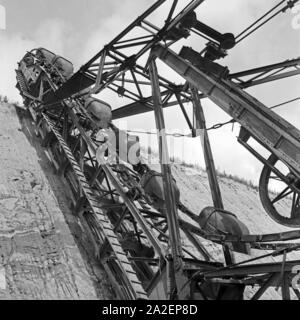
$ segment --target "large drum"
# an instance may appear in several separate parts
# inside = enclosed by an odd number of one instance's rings
[[[67,80],[73,75],[74,69],[73,64],[64,58],[59,56],[55,56],[52,61],[52,63],[57,69],[66,81]]]
[[[36,56],[39,61],[42,62],[47,65],[53,65],[63,77],[66,81],[67,80],[73,75],[74,69],[73,65],[71,62],[60,56],[55,55],[54,53],[44,48],[40,48],[36,50]]]
[[[165,199],[163,185],[163,179],[162,174],[157,172],[153,170],[150,170],[144,174],[141,179],[140,183],[146,194],[151,197],[151,198],[153,202],[153,206],[157,209],[163,211],[166,209],[165,204]],[[172,183],[172,187],[174,192],[176,205],[178,205],[180,201],[180,192],[178,187],[177,186],[176,181],[173,177]]]
[[[29,53],[25,55],[23,59],[23,60],[26,65],[26,67],[29,67],[34,65],[34,57]]]
[[[239,220],[233,213],[223,210],[217,209],[213,207],[207,207],[201,211],[200,216],[199,214],[198,222],[202,229],[209,233],[223,235],[238,235],[236,236],[248,235],[250,234],[249,230],[245,224]],[[246,254],[250,254],[250,245],[245,243],[238,242],[233,244],[233,249],[234,251]]]
[[[105,102],[101,100],[94,98],[87,98],[85,101],[85,107],[95,124],[98,129],[104,129],[108,128],[109,124],[111,123],[112,117],[112,113],[111,106]]]
[[[55,57],[56,55],[52,52],[46,49],[42,48],[38,48],[36,51],[36,55],[37,59],[46,63],[46,64],[50,64]]]

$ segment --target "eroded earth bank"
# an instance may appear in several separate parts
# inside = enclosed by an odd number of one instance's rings
[[[88,250],[88,241],[69,209],[69,202],[64,190],[64,186],[55,173],[51,164],[42,149],[33,129],[30,125],[31,120],[27,117],[20,117],[14,106],[4,103],[0,107],[0,118],[1,122],[0,131],[0,299],[107,299],[112,297],[111,289],[105,274],[93,259],[93,253]]]

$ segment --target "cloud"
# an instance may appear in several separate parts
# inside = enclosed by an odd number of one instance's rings
[[[71,25],[62,20],[57,18],[38,21],[36,29],[26,36],[22,32],[11,34],[5,31],[0,31],[0,93],[6,95],[15,100],[21,100],[15,87],[16,82],[14,71],[18,62],[28,49],[43,46],[56,53],[64,56],[75,64],[76,68],[85,63],[131,23],[138,16],[150,6],[155,1],[139,0],[129,0],[119,1],[115,0],[102,5],[101,17],[88,22],[89,14],[82,15]],[[300,44],[298,40],[300,30],[292,29],[292,21],[293,15],[283,15],[268,25],[231,51],[228,58],[220,63],[229,65],[232,72],[299,56]],[[234,0],[227,1],[211,0],[205,2],[197,9],[198,19],[212,26],[221,32],[229,32],[238,33],[277,3],[273,0],[250,0],[246,1]],[[230,126],[210,133],[211,143],[217,166],[220,170],[224,170],[254,180],[261,169],[261,164],[237,143],[236,138],[238,125],[232,134]],[[261,86],[250,90],[252,94],[268,104],[275,104],[284,100],[282,93],[291,98],[295,97],[299,82],[286,80],[278,83]],[[200,142],[199,138],[193,139],[187,139],[175,138],[174,156],[181,156],[185,161],[204,165]],[[165,111],[167,130],[179,132],[187,127],[179,108],[175,107]],[[208,126],[228,120],[228,116],[211,102],[207,100],[203,101]],[[131,117],[128,121],[128,129],[152,130],[155,124],[153,113]],[[127,103],[109,91],[102,93],[100,98],[112,103],[113,108]],[[152,18],[156,21],[163,23],[168,9],[166,5]],[[197,40],[188,39],[187,43],[196,49],[202,50],[205,42]],[[297,111],[281,113],[295,123],[299,123]],[[160,71],[173,81],[178,79],[158,63]],[[141,140],[147,144],[148,137],[144,136]],[[157,143],[154,137],[152,146]],[[91,29],[86,25],[92,25]]]
[[[21,34],[16,34],[12,36],[8,37],[4,32],[0,36],[1,47],[0,54],[0,93],[7,96],[11,99],[18,101],[21,101],[21,99],[16,88],[15,87],[16,83],[15,74],[14,70],[17,68],[17,61],[19,61],[26,52],[34,47],[35,43],[28,39],[24,39]]]
[[[0,30],[5,30],[6,28],[6,10],[4,6],[0,5]]]
[[[44,47],[53,52],[59,55],[66,56],[68,53],[66,49],[70,42],[70,36],[73,37],[72,28],[65,21],[58,19],[48,19],[41,24],[37,29],[37,30],[33,36],[34,40],[39,46]]]
[[[83,43],[83,49],[80,50],[80,60],[84,63],[87,61],[98,52],[107,44],[115,38],[119,34],[139,15],[145,10],[149,7],[149,1],[143,0],[139,0],[139,5],[137,6],[135,1],[129,0],[123,0],[120,8],[120,1],[112,1],[107,9],[106,7],[107,12],[106,16],[98,20],[100,21],[95,21],[95,25],[93,29]]]

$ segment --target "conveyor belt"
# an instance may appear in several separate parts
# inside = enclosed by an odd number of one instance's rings
[[[101,204],[94,195],[93,192],[89,186],[86,179],[74,157],[70,149],[67,145],[59,132],[55,127],[54,123],[43,113],[43,117],[61,145],[75,173],[81,188],[93,213],[99,222],[98,225],[101,231],[103,238],[99,244],[99,251],[105,240],[107,241],[111,247],[125,278],[127,277],[128,285],[130,288],[131,297],[126,297],[129,299],[146,299],[148,298],[127,257],[120,244],[116,235],[113,230],[113,227],[101,209]]]
[[[231,81],[217,78],[211,74],[205,73],[198,69],[171,50],[159,45],[153,49],[152,54],[158,57],[170,67],[205,95],[206,95],[229,115],[238,122],[258,141],[284,162],[297,173],[300,174],[300,131],[278,115],[241,89]]]

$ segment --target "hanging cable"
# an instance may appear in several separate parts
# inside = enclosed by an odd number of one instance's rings
[[[286,6],[284,8],[279,10],[272,15],[266,20],[257,26],[256,25],[274,11],[286,1],[284,0],[283,0],[266,13],[260,18],[253,23],[236,37],[236,44],[240,43],[240,42],[248,37],[257,30],[263,26],[278,15],[283,12],[283,13],[288,9],[290,9],[294,7],[294,5],[300,0],[292,0],[288,1]],[[255,26],[256,26],[254,29],[251,28]],[[246,32],[249,31],[248,33]]]
[[[286,1],[284,0],[282,1],[266,13],[260,18],[253,23],[238,35],[237,34],[236,39],[238,39],[240,37],[253,27],[267,16],[282,4]]]
[[[274,109],[279,107],[282,106],[283,106],[290,103],[300,100],[300,97],[297,97],[297,98],[290,100],[287,101],[274,106],[270,107],[270,109]]]
[[[206,129],[206,131],[216,130],[221,128],[229,124],[235,124],[237,121],[233,119],[230,120],[222,123],[218,123]],[[300,100],[300,97],[297,97],[297,98],[283,102],[277,105],[275,105],[269,108],[270,110],[273,109],[283,106],[284,106],[293,102]],[[172,136],[177,138],[184,137],[194,137],[190,134],[186,134],[176,133],[170,134],[172,133],[166,133],[166,136]],[[151,135],[157,135],[157,133],[155,132],[147,131],[143,131],[125,130],[129,133],[135,133]]]
[[[127,133],[137,133],[151,135],[157,135],[157,132],[143,131],[126,130]],[[184,134],[179,133],[169,134],[171,133],[166,133],[166,136],[171,136],[179,138],[180,137],[191,137],[191,134],[184,135]]]
[[[219,129],[226,125],[231,124],[237,123],[236,122],[236,120],[232,119],[232,120],[222,123],[220,123],[216,124],[211,127],[205,130],[207,130],[207,131]]]

